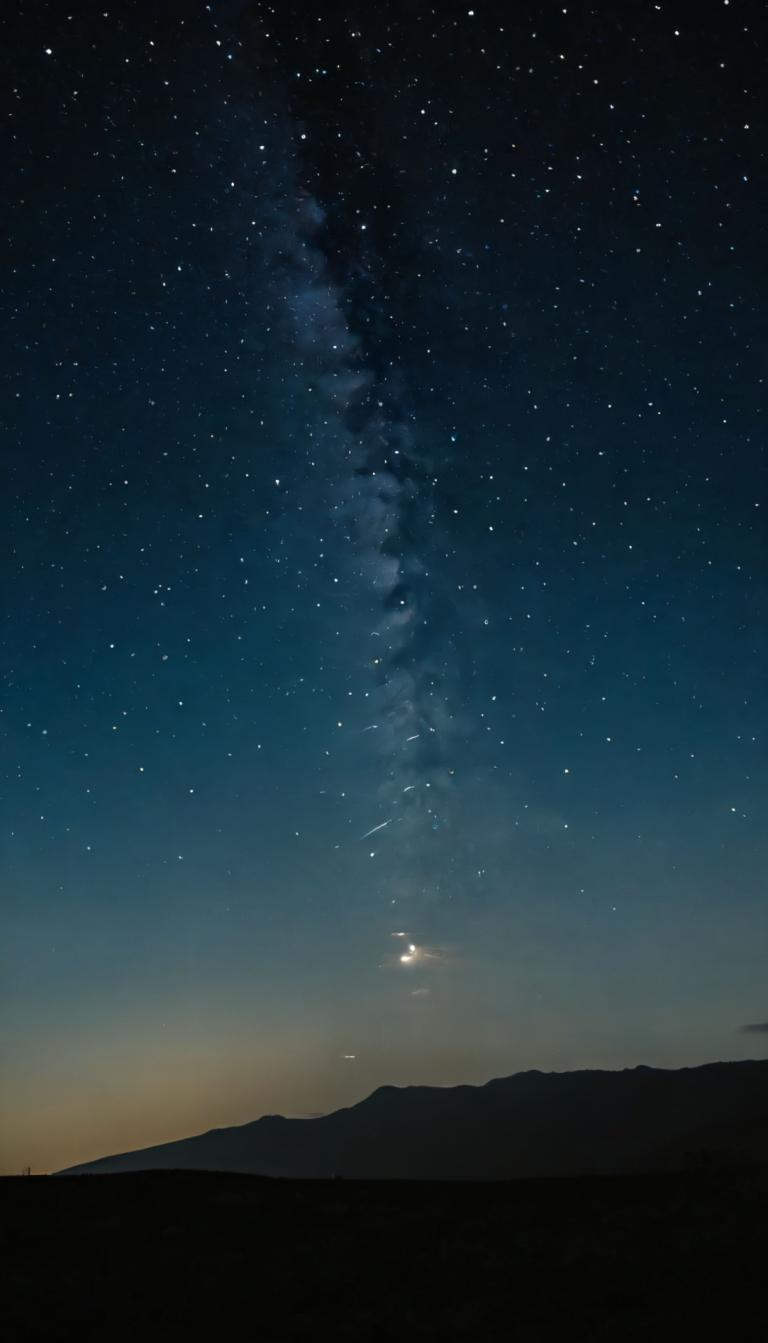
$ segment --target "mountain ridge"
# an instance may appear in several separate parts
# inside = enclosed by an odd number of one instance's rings
[[[382,1085],[354,1105],[309,1119],[267,1114],[242,1125],[208,1130],[198,1135],[103,1157],[57,1171],[59,1175],[154,1169],[201,1169],[304,1178],[502,1179],[529,1176],[603,1174],[674,1169],[708,1160],[736,1163],[766,1159],[768,1126],[768,1060],[742,1060],[663,1070],[643,1065],[620,1070],[587,1069],[560,1073],[533,1069],[477,1084],[451,1087]]]

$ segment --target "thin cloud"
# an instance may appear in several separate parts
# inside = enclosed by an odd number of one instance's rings
[[[768,1034],[768,1022],[759,1022],[757,1023],[746,1024],[741,1027],[741,1033],[756,1034]]]

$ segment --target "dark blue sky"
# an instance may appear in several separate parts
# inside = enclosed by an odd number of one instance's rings
[[[22,3],[2,20],[10,114],[4,222],[2,965],[3,1169],[50,1168],[275,1111],[308,1113],[352,1102],[380,1083],[477,1081],[526,1067],[681,1065],[759,1053],[743,1026],[766,1018],[764,367],[764,63],[757,3],[594,6],[388,3],[364,14],[350,6],[121,4],[113,14]]]

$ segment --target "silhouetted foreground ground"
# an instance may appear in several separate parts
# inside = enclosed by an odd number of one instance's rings
[[[611,1343],[710,1339],[763,1341],[768,1338],[768,1290],[765,1286],[768,1171],[525,1181],[502,1184],[450,1184],[270,1181],[251,1176],[180,1172],[48,1178],[11,1178],[0,1181],[3,1334],[14,1343],[30,1340],[154,1340],[202,1336],[217,1340],[470,1340],[604,1340]]]

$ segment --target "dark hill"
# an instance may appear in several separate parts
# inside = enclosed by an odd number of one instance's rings
[[[476,1087],[382,1087],[353,1107],[311,1120],[267,1116],[251,1123],[83,1164],[61,1173],[105,1173],[165,1169],[217,1170],[285,1177],[384,1179],[439,1179],[482,1180],[542,1176],[629,1173],[684,1169],[703,1164],[738,1165],[766,1160],[768,1127],[768,1061],[743,1061],[670,1071],[641,1067],[619,1072],[521,1073]]]

